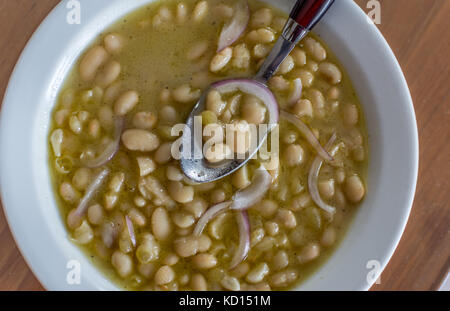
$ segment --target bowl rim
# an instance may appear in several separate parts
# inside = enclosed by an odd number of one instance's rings
[[[36,30],[24,49],[12,73],[6,90],[0,115],[0,149],[12,151],[0,154],[0,192],[7,221],[15,241],[25,261],[44,287],[51,290],[85,290],[104,289],[111,290],[119,289],[103,276],[91,265],[86,266],[87,274],[92,274],[78,287],[70,286],[54,275],[66,272],[66,265],[55,267],[71,258],[77,258],[83,263],[87,262],[82,253],[76,250],[49,249],[54,253],[40,253],[40,248],[58,245],[53,243],[54,233],[64,229],[62,224],[44,223],[51,226],[33,226],[33,220],[27,220],[22,209],[25,204],[25,211],[34,216],[35,211],[29,209],[34,203],[41,204],[46,200],[55,200],[39,192],[45,183],[40,184],[42,176],[36,173],[39,160],[46,159],[38,141],[32,139],[39,134],[28,135],[34,130],[41,134],[47,132],[41,123],[49,120],[49,110],[44,113],[39,124],[33,115],[27,114],[26,106],[31,94],[24,93],[22,88],[33,90],[29,83],[33,81],[46,86],[37,97],[40,104],[43,99],[55,98],[59,88],[65,75],[44,76],[41,72],[29,72],[30,68],[43,69],[42,65],[50,60],[41,54],[46,51],[47,44],[55,44],[50,37],[54,35],[58,38],[67,34],[69,25],[61,26],[61,17],[66,15],[65,3],[61,2],[52,10]],[[329,11],[337,11],[348,10],[361,26],[361,31],[370,37],[374,46],[385,53],[379,56],[389,67],[390,78],[398,89],[402,110],[405,114],[404,125],[406,135],[403,149],[411,152],[404,157],[410,171],[405,182],[401,208],[388,226],[392,237],[388,243],[382,244],[378,269],[371,279],[362,280],[360,276],[346,285],[341,287],[336,283],[325,285],[326,289],[343,289],[366,290],[370,288],[387,264],[397,246],[406,225],[412,205],[417,180],[418,164],[418,134],[413,104],[406,81],[397,60],[386,41],[375,25],[369,23],[365,26],[360,23],[367,18],[364,12],[352,0],[344,0]],[[93,12],[86,13],[83,17],[89,23],[96,23],[100,33],[110,22],[108,18],[100,17],[96,10],[110,8],[102,15],[115,14],[120,17],[126,12],[116,13],[118,7],[127,7],[127,13],[152,0],[135,0],[130,4],[119,4],[120,0],[102,0],[89,2],[81,0],[83,7],[91,8]],[[94,35],[86,33],[88,27],[84,27],[72,37],[72,41],[80,40],[86,43],[76,45],[73,54],[78,54]],[[58,72],[67,71],[73,62],[70,57],[60,55],[57,61],[61,64]],[[28,129],[28,133],[21,133],[16,120],[19,112]],[[44,244],[34,243],[33,238],[43,233],[47,234],[48,238]],[[17,130],[17,137],[23,142],[19,145],[10,133]],[[41,64],[33,64],[39,54],[45,61]],[[301,289],[317,289],[319,281],[314,284]],[[29,196],[21,196],[21,190],[30,190]],[[286,10],[288,1],[282,1],[280,6]],[[17,170],[24,179],[20,180],[15,179]],[[33,154],[36,150],[40,152],[37,161]],[[318,27],[327,30],[326,22]],[[68,243],[67,234],[63,237]]]

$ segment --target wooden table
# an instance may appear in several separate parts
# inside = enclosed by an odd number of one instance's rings
[[[411,216],[402,239],[393,257],[381,277],[381,284],[374,286],[374,290],[433,290],[439,287],[449,268],[450,248],[450,183],[450,99],[449,95],[450,77],[450,17],[450,0],[381,0],[381,23],[379,27],[397,56],[410,87],[416,110],[420,139],[420,165],[417,192]],[[60,1],[56,0],[0,0],[0,94],[4,93],[11,71],[27,41],[45,16]],[[43,288],[27,266],[17,248],[9,230],[2,210],[0,214],[0,290],[42,290]],[[366,7],[368,0],[355,0],[366,11],[370,11]]]

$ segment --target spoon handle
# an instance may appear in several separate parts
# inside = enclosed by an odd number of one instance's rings
[[[324,15],[334,2],[334,0],[297,0],[295,5],[290,14],[290,17],[285,25],[281,35],[273,47],[271,52],[265,60],[255,78],[259,81],[266,83],[276,71],[285,58],[286,58],[298,42],[303,39]]]
[[[310,31],[315,25],[322,17],[326,12],[334,1],[335,0],[300,0],[296,2],[296,3],[290,14],[290,18],[296,22],[302,27]]]

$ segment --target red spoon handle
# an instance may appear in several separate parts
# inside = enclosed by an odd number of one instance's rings
[[[314,26],[321,18],[326,12],[334,1],[335,0],[297,0],[296,4],[291,12],[290,17],[307,30],[311,30]]]

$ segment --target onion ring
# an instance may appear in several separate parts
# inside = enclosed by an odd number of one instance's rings
[[[321,167],[323,163],[323,159],[319,156],[316,156],[311,166],[308,177],[308,187],[312,200],[323,210],[331,214],[335,214],[336,208],[329,205],[323,201],[320,195],[318,188],[318,178]],[[324,148],[329,149],[336,139],[336,134],[334,133]],[[334,153],[338,150],[336,149],[332,152]]]
[[[234,9],[235,13],[232,20],[228,23],[224,25],[219,37],[218,48],[217,53],[236,42],[246,29],[248,25],[250,18],[250,12],[247,0],[242,0],[237,3]]]

